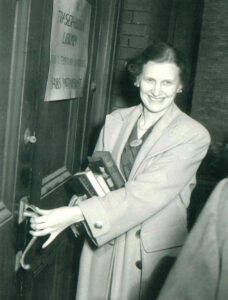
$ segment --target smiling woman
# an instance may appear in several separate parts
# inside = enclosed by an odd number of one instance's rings
[[[40,216],[31,216],[31,234],[35,236],[50,235],[44,245],[45,247],[49,244],[67,227],[75,223],[81,223],[85,228],[83,233],[85,240],[80,262],[79,279],[77,287],[77,300],[113,300],[122,299],[126,300],[155,299],[170,267],[170,256],[177,256],[185,240],[187,233],[187,219],[186,212],[189,204],[191,192],[196,183],[195,178],[196,172],[207,151],[210,141],[209,134],[203,126],[179,110],[174,102],[177,93],[182,91],[184,79],[184,68],[181,57],[174,48],[164,43],[158,43],[147,48],[134,62],[130,69],[134,73],[135,85],[139,87],[141,104],[129,108],[119,109],[107,116],[96,146],[95,151],[110,151],[115,162],[126,181],[125,187],[112,191],[101,197],[95,196],[83,201],[78,201],[75,207],[62,207],[51,210],[38,210]]]
[[[144,108],[143,112],[141,116],[138,121],[138,136],[142,136],[165,112],[171,105],[173,105],[176,94],[181,91],[182,87],[179,75],[179,68],[173,63],[168,63],[166,62],[160,63],[149,61],[143,67],[142,73],[137,77],[136,86],[140,87],[140,95]]]
[[[140,97],[144,107],[143,113],[138,123],[138,129],[139,127],[143,133],[142,127],[145,131],[154,124],[154,113],[156,113],[156,119],[161,117],[165,112],[174,102],[177,93],[181,93],[182,91],[185,74],[185,70],[182,56],[179,52],[171,47],[167,47],[167,45],[163,43],[159,43],[150,47],[149,47],[139,56],[132,62],[129,69],[135,78],[135,86],[139,87],[140,91]]]
[[[173,63],[159,63],[151,61],[144,65],[142,72],[137,79],[137,84],[140,88],[140,96],[143,103],[146,109],[150,112],[154,113],[163,111],[167,109],[174,101],[177,92],[180,92],[182,85],[180,81],[179,72],[179,68]]]

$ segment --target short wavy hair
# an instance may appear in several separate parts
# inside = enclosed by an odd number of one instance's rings
[[[180,71],[180,79],[182,84],[184,84],[186,80],[187,70],[185,60],[182,54],[176,49],[172,46],[167,43],[163,42],[158,42],[149,46],[140,54],[134,58],[129,60],[128,60],[126,65],[127,71],[132,78],[132,79],[135,83],[137,76],[141,74],[144,65],[150,61],[161,63],[165,62],[172,63],[176,64]]]

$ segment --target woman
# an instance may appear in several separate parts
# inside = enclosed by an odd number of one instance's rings
[[[48,211],[44,210],[38,210],[41,216],[31,218],[32,235],[39,236],[51,234],[44,246],[48,245],[60,232],[70,225],[83,221],[87,234],[81,257],[77,296],[77,300],[132,300],[145,299],[148,289],[150,294],[149,299],[156,295],[156,288],[152,288],[157,276],[165,273],[163,268],[167,256],[176,256],[184,242],[187,233],[186,210],[189,204],[190,195],[195,183],[195,174],[208,149],[210,138],[206,129],[201,125],[179,110],[174,102],[177,93],[181,93],[183,87],[184,67],[179,53],[170,46],[164,43],[158,43],[147,48],[135,61],[134,67],[130,67],[135,76],[135,85],[139,88],[141,104],[130,108],[120,109],[107,116],[95,150],[106,150],[111,152],[116,163],[126,179],[125,187],[109,193],[103,197],[93,197],[73,207],[64,207]]]

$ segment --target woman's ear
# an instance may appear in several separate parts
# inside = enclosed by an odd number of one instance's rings
[[[134,86],[139,87],[139,77],[137,75],[135,82],[134,81]]]
[[[177,93],[182,93],[183,91],[183,86],[182,85],[178,88]]]

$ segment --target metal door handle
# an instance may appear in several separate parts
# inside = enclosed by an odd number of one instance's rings
[[[31,267],[31,265],[30,264],[26,264],[25,261],[25,257],[28,252],[31,248],[35,242],[37,238],[38,237],[33,237],[30,241],[22,254],[20,259],[20,263],[21,267],[25,270],[29,270]]]
[[[29,270],[31,267],[31,265],[25,263],[25,257],[28,252],[34,244],[37,238],[38,237],[33,236],[32,238],[26,247],[20,258],[19,263],[20,261],[20,266],[25,270]],[[26,210],[30,210],[34,212],[37,216],[38,214],[36,206],[32,205],[33,204],[28,204],[24,201],[22,201],[22,205],[23,204],[21,209],[21,213],[25,219],[25,215],[24,214]],[[23,203],[24,202],[26,203]]]
[[[28,143],[35,144],[37,140],[35,136],[35,134],[34,132],[32,136],[30,130],[28,127],[25,131],[24,136],[24,143],[26,144]]]

